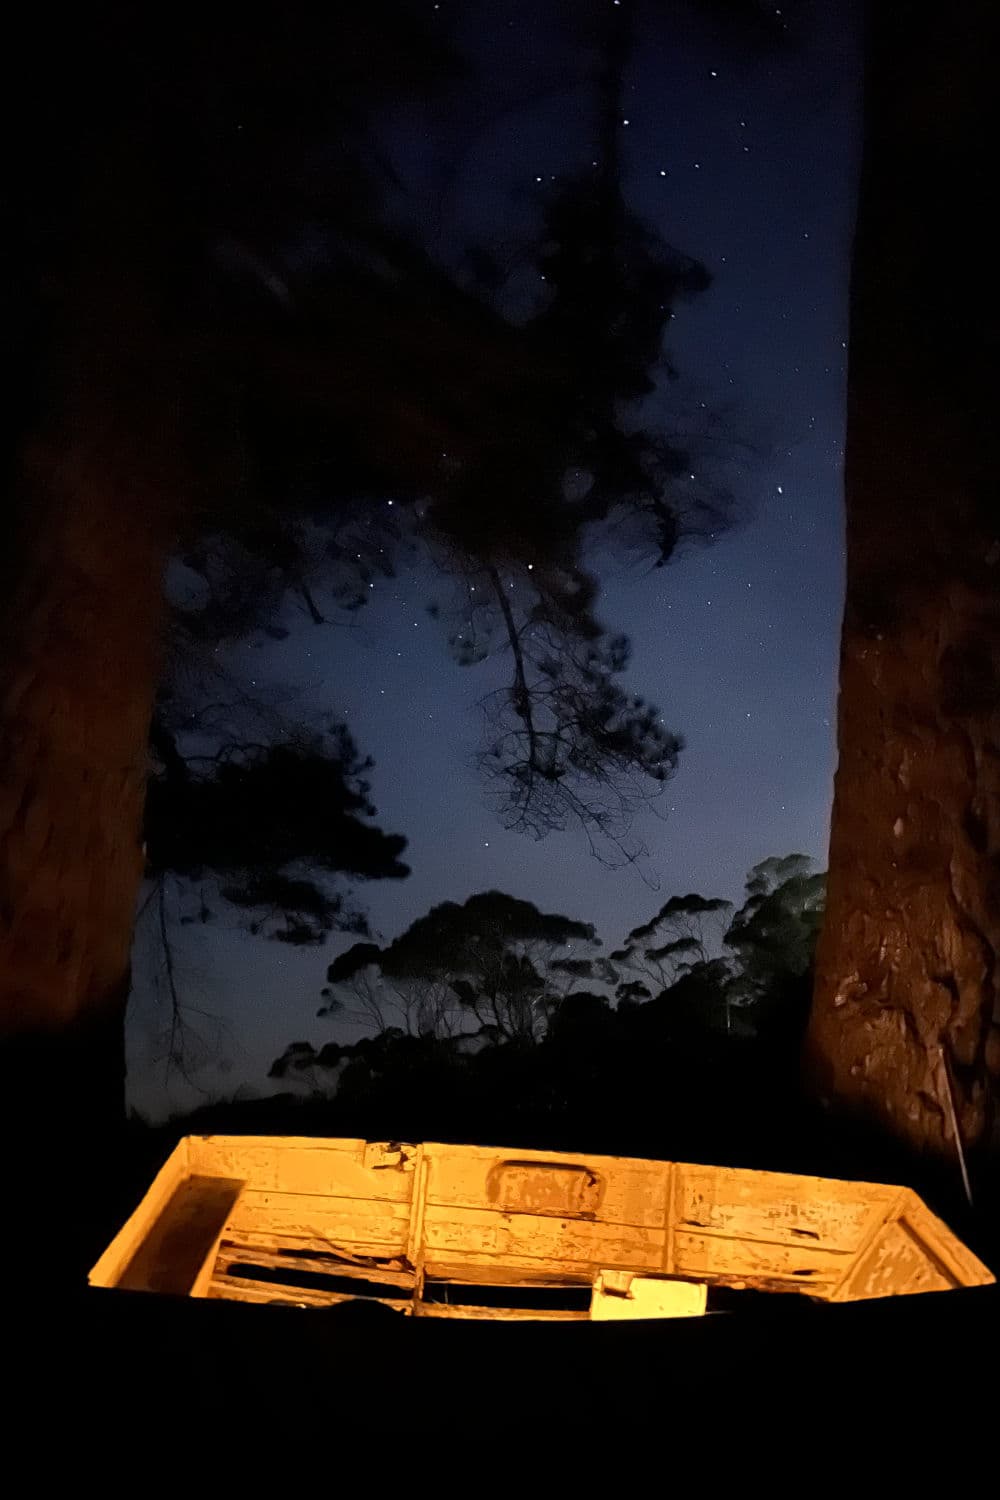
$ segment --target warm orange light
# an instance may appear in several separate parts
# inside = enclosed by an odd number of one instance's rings
[[[691,1316],[702,1312],[712,1285],[789,1292],[833,1302],[988,1284],[993,1275],[910,1190],[893,1186],[635,1159],[467,1147],[280,1137],[188,1137],[179,1143],[137,1209],[91,1272],[90,1283],[260,1303],[283,1301],[309,1307],[329,1306],[364,1295],[409,1316],[558,1319]]]

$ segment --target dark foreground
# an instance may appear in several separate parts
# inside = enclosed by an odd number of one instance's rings
[[[523,1490],[529,1461],[553,1462],[567,1480],[613,1457],[621,1480],[644,1478],[660,1494],[679,1467],[702,1474],[705,1493],[750,1444],[771,1463],[774,1494],[811,1493],[832,1464],[853,1471],[859,1483],[874,1464],[952,1470],[975,1464],[998,1407],[992,1372],[1000,1331],[1000,1291],[996,1287],[831,1307],[794,1297],[768,1297],[749,1313],[634,1325],[464,1324],[168,1298],[102,1290],[45,1300],[22,1285],[9,1304],[5,1333],[7,1455],[105,1466],[137,1451],[145,1474],[137,1492],[160,1493],[165,1474],[229,1465],[236,1493],[235,1469],[282,1460],[289,1495],[313,1486],[307,1475],[343,1479],[360,1465],[370,1480],[402,1462],[419,1494],[430,1488],[426,1473],[466,1450],[474,1457],[466,1493]],[[249,1493],[263,1492],[262,1470]]]
[[[805,1497],[839,1491],[870,1495],[873,1473],[892,1473],[892,1494],[993,1483],[993,1433],[999,1414],[1000,1289],[993,1287],[833,1307],[795,1296],[761,1296],[739,1312],[686,1320],[628,1325],[467,1323],[191,1300],[83,1288],[87,1269],[140,1197],[174,1139],[139,1131],[125,1165],[69,1132],[50,1129],[39,1144],[18,1120],[9,1133],[2,1268],[0,1452],[15,1480],[4,1494],[50,1494],[56,1474],[72,1477],[59,1493],[285,1495],[389,1493],[389,1471],[404,1470],[399,1491],[435,1495],[442,1470],[459,1464],[463,1495],[590,1492],[674,1494],[683,1475],[685,1500],[733,1493]],[[1000,1199],[986,1170],[975,1216],[964,1216],[953,1169],[939,1182],[905,1174],[898,1162],[815,1148],[805,1133],[784,1132],[781,1153],[746,1152],[746,1164],[911,1183],[996,1273],[1000,1264]],[[705,1148],[687,1159],[725,1160]],[[543,1485],[538,1465],[557,1476]],[[616,1481],[597,1477],[610,1464]]]

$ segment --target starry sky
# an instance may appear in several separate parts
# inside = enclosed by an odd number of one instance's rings
[[[638,865],[614,870],[590,857],[582,833],[566,832],[536,843],[500,828],[472,764],[483,727],[478,702],[501,678],[502,664],[458,668],[425,605],[447,593],[429,568],[408,570],[378,588],[350,629],[299,628],[282,644],[247,648],[243,669],[262,680],[294,685],[304,703],[345,718],[362,749],[375,757],[372,791],[381,827],[407,835],[411,878],[359,890],[375,933],[388,940],[435,903],[495,887],[594,924],[611,947],[672,893],[693,890],[738,900],[747,869],[767,855],[801,851],[825,863],[833,767],[837,641],[843,588],[841,495],[848,271],[859,141],[859,41],[849,8],[801,5],[789,46],[758,52],[721,35],[691,8],[643,6],[622,131],[629,200],[679,249],[702,260],[714,277],[709,291],[677,309],[668,348],[681,379],[654,400],[667,423],[706,410],[723,433],[736,521],[727,531],[659,570],[598,556],[604,620],[633,639],[630,679],[687,741],[678,772],[658,804],[638,821],[648,854]],[[446,260],[471,237],[513,239],[533,222],[535,187],[587,160],[588,97],[558,45],[547,10],[515,0],[457,6],[460,41],[479,66],[476,81],[445,108],[397,113],[384,122],[384,143],[402,183],[398,212],[415,220]],[[216,1096],[259,1092],[270,1061],[292,1040],[328,1041],[333,1023],[315,1019],[326,964],[347,942],[334,937],[320,953],[264,942],[224,924],[181,936],[175,959],[184,996],[203,1012],[191,1083],[167,1072],[156,1039],[163,1022],[146,957],[139,952],[130,1042],[130,1093],[136,1108],[154,1116]]]

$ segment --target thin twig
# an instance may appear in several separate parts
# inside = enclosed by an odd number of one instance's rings
[[[956,1148],[965,1194],[970,1207],[974,1207],[973,1197],[955,1105],[954,1095],[943,1045],[938,1044],[937,1051],[945,1087],[945,1095],[950,1119],[955,1138]]]

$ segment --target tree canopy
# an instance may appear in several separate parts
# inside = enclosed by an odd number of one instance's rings
[[[342,725],[306,726],[267,712],[225,673],[226,649],[246,639],[282,638],[305,623],[324,630],[348,619],[415,557],[433,560],[453,598],[443,631],[460,665],[503,655],[507,682],[487,698],[480,768],[503,822],[536,837],[575,826],[603,858],[633,859],[632,814],[674,774],[683,745],[653,704],[622,686],[630,643],[600,620],[597,581],[582,559],[596,539],[664,565],[682,544],[725,524],[726,500],[720,489],[687,482],[691,451],[646,418],[643,401],[673,370],[663,344],[677,302],[708,287],[706,271],[672,247],[625,202],[618,145],[623,80],[634,39],[629,15],[593,16],[579,53],[582,76],[592,75],[591,168],[538,191],[535,227],[520,248],[519,265],[534,272],[527,300],[480,246],[462,268],[434,259],[417,231],[400,228],[391,166],[373,145],[379,113],[404,96],[445,98],[465,66],[418,6],[388,40],[373,34],[371,17],[321,21],[296,9],[297,43],[265,57],[259,37],[228,53],[225,33],[210,29],[171,72],[140,27],[128,42],[134,68],[153,70],[153,95],[118,77],[107,81],[119,112],[86,107],[80,136],[46,143],[84,199],[96,250],[148,305],[143,329],[157,363],[197,360],[198,416],[168,582],[169,649],[154,716],[147,834],[148,874],[212,888],[213,904],[196,897],[201,918],[229,899],[256,930],[287,942],[318,942],[333,928],[362,922],[345,889],[355,878],[399,877],[400,838],[377,830],[367,782],[371,766]],[[121,131],[126,120],[157,169],[143,179],[148,223],[121,227],[94,193],[95,152],[125,192],[140,164]],[[72,277],[73,237],[48,246],[60,302],[89,295]],[[21,231],[44,237],[46,203],[24,183]],[[281,167],[281,188],[262,199],[253,188]],[[259,829],[247,831],[253,798],[260,798]]]
[[[745,902],[726,924],[729,903],[692,894],[671,899],[621,947],[606,956],[592,926],[493,891],[436,907],[390,944],[356,943],[329,966],[320,1014],[342,1035],[319,1046],[302,1040],[291,1043],[272,1066],[271,1077],[306,1091],[331,1131],[362,1131],[379,1118],[408,1138],[485,1139],[502,1126],[507,1140],[538,1144],[591,1141],[595,1150],[662,1149],[668,1156],[703,1150],[738,1127],[745,1142],[759,1144],[797,1095],[796,1055],[808,1005],[817,914],[822,908],[823,880],[800,855],[765,861],[748,874]],[[680,924],[698,935],[672,941],[694,944],[663,960],[647,960],[642,946],[666,924]],[[349,1042],[346,1032],[360,1027],[368,1034]]]
[[[407,841],[400,835],[386,835],[370,821],[375,812],[365,775],[372,763],[361,758],[344,726],[334,726],[328,735],[311,741],[242,745],[229,742],[213,755],[182,757],[171,738],[154,723],[153,748],[163,756],[150,780],[146,805],[147,858],[151,873],[176,876],[199,889],[202,921],[208,917],[203,881],[213,882],[222,899],[250,914],[250,929],[294,945],[321,943],[332,928],[362,929],[363,916],[346,905],[343,889],[329,883],[331,875],[357,880],[404,878],[409,870],[400,857]]]
[[[384,949],[370,943],[357,943],[328,966],[323,1015],[336,1015],[353,1003],[355,1014],[379,1031],[394,1025],[420,1036],[454,1037],[474,1035],[492,1041],[541,1039],[550,1011],[575,978],[591,973],[589,958],[568,958],[567,950],[576,945],[585,953],[598,945],[592,926],[561,915],[541,912],[533,904],[494,890],[469,897],[463,904],[447,902],[433,908]]]

